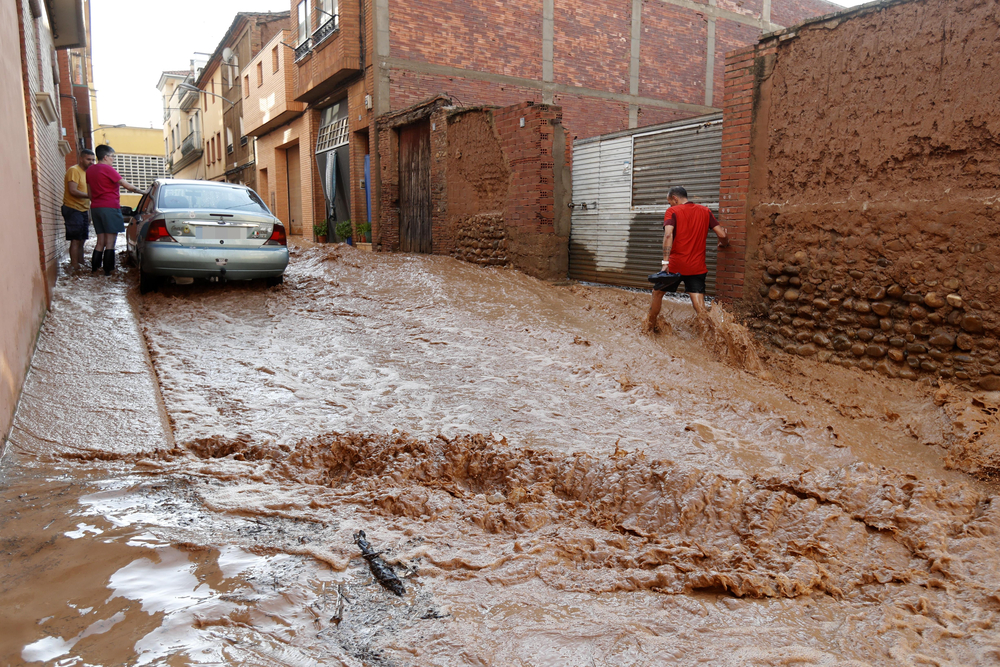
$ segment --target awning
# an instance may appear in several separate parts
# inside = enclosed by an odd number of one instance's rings
[[[56,49],[83,48],[87,46],[87,36],[83,5],[83,0],[45,0],[45,4],[49,14],[54,45]]]

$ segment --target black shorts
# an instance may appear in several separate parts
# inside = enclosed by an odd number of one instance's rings
[[[61,209],[62,215],[64,219],[66,232],[66,240],[73,241],[79,240],[86,241],[89,237],[89,231],[90,223],[87,211],[82,211],[63,205]]]
[[[120,208],[99,208],[91,208],[91,213],[96,234],[117,234],[125,231],[124,220]]]
[[[676,292],[679,285],[683,282],[686,293],[691,294],[699,293],[704,294],[706,290],[706,281],[707,273],[696,275],[682,275],[678,278],[664,280],[654,283],[654,290],[664,292]]]

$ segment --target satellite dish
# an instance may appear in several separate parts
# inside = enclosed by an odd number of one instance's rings
[[[222,58],[224,62],[229,63],[233,56],[233,52],[231,48],[225,47],[222,53]]]

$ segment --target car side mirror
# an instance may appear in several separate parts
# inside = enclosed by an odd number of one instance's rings
[[[132,207],[128,206],[121,206],[121,212],[124,217],[132,217],[135,213]]]

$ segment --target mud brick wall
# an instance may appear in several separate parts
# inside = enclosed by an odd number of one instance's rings
[[[448,223],[455,235],[454,256],[465,261],[482,265],[508,265],[507,237],[504,210],[511,187],[511,170],[494,123],[493,113],[485,109],[454,112],[448,119],[448,155],[447,172],[448,194]]]
[[[723,170],[723,205],[732,220],[741,216],[746,233],[742,296],[762,316],[756,325],[769,342],[787,351],[902,377],[936,376],[1000,390],[1000,249],[996,242],[1000,227],[1000,107],[984,103],[982,92],[1000,90],[994,45],[1000,24],[996,3],[972,0],[944,3],[916,0],[851,11],[777,35],[752,49],[732,54],[727,69]]]
[[[435,254],[448,254],[477,264],[511,266],[541,279],[564,279],[568,265],[569,138],[561,125],[560,108],[527,102],[500,109],[484,107],[461,108],[448,105],[444,98],[437,98],[379,120],[379,143],[382,184],[380,216],[373,232],[373,242],[380,251],[399,249],[398,128],[424,117],[429,119],[431,148],[432,250]]]

